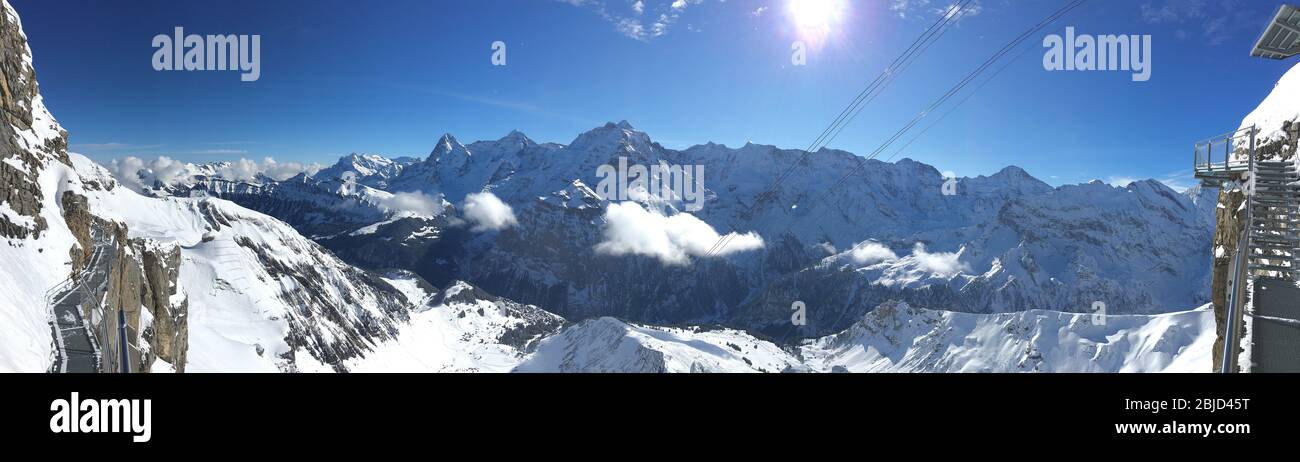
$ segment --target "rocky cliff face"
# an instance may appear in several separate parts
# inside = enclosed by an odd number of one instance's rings
[[[185,372],[189,339],[188,310],[188,299],[182,292],[178,281],[181,264],[181,248],[176,245],[162,245],[149,240],[137,239],[131,243],[140,251],[146,292],[142,293],[142,303],[153,322],[142,330],[141,335],[151,347],[149,351],[156,357],[172,365],[177,372]]]
[[[0,237],[23,238],[43,232],[49,226],[40,214],[42,206],[41,193],[37,180],[40,170],[47,162],[54,161],[70,166],[67,153],[67,133],[61,129],[45,109],[41,102],[30,50],[16,13],[6,1],[0,19],[0,71],[4,71],[0,83],[0,106],[3,110],[4,124],[0,124],[0,204],[7,204],[13,213],[0,213]]]
[[[1224,189],[1220,192],[1219,205],[1216,211],[1216,224],[1213,244],[1215,251],[1213,262],[1212,291],[1212,300],[1217,328],[1217,334],[1213,352],[1213,370],[1220,370],[1223,358],[1223,347],[1226,322],[1228,278],[1232,270],[1232,261],[1237,251],[1242,229],[1241,221],[1245,196],[1240,188]],[[1237,338],[1241,338],[1243,332],[1239,332]]]
[[[187,345],[187,308],[183,294],[178,294],[179,249],[142,239],[130,239],[126,225],[102,218],[103,212],[92,207],[87,196],[112,185],[82,180],[73,167],[67,148],[67,135],[46,108],[38,87],[30,51],[17,12],[4,0],[0,17],[0,101],[4,118],[0,126],[0,237],[7,244],[0,253],[6,267],[0,269],[0,316],[7,330],[0,340],[0,370],[44,371],[55,356],[58,343],[52,338],[48,290],[71,276],[78,278],[82,317],[90,326],[102,352],[118,345],[116,311],[120,308],[126,312],[133,372],[149,371],[158,357],[183,371]],[[88,257],[98,249],[105,257],[103,267],[87,268]],[[113,236],[102,242],[93,236]]]
[[[161,359],[177,372],[184,372],[188,332],[187,319],[188,301],[179,290],[180,248],[174,244],[161,244],[151,239],[131,238],[127,225],[98,219],[96,223],[115,235],[110,267],[102,305],[88,308],[87,319],[108,319],[108,326],[99,340],[101,351],[119,351],[119,331],[115,329],[118,309],[122,309],[127,325],[128,358],[132,372],[149,372],[154,370],[155,359]]]

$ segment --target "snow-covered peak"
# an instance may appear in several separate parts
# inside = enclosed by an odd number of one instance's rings
[[[408,158],[393,160],[377,154],[361,154],[353,153],[339,159],[335,164],[314,174],[310,178],[316,182],[338,181],[362,184],[373,187],[384,188],[387,181],[398,175],[407,166],[415,160]]]
[[[1265,142],[1283,139],[1286,135],[1283,129],[1283,123],[1296,120],[1300,115],[1300,64],[1297,64],[1281,77],[1269,95],[1261,102],[1257,108],[1244,118],[1241,125],[1243,129],[1254,125],[1261,131],[1259,141]]]
[[[336,168],[350,170],[364,176],[368,176],[394,163],[392,161],[381,156],[370,154],[361,154],[353,153],[343,157],[333,166]]]
[[[604,372],[608,373],[689,372],[779,372],[798,364],[798,360],[772,343],[757,339],[743,332],[729,329],[709,330],[698,328],[670,328],[629,324],[609,317],[586,320],[542,341],[536,352],[516,368],[515,372]]]
[[[965,181],[965,188],[970,192],[994,193],[999,191],[1004,194],[1013,192],[1019,195],[1045,194],[1053,189],[1050,185],[1034,177],[1024,170],[1016,166],[1009,166],[992,175],[970,178]]]
[[[644,155],[649,155],[653,152],[654,144],[650,137],[645,133],[637,130],[627,121],[622,121],[618,123],[610,122],[601,127],[596,128],[579,135],[569,146],[570,150],[585,151],[596,151],[604,153],[618,153],[622,154],[637,153]]]
[[[512,130],[512,131],[498,140],[500,142],[515,142],[527,144],[535,144],[526,134],[518,130]]]
[[[471,155],[468,149],[463,145],[451,134],[447,133],[440,138],[428,158],[428,162],[440,162],[453,157],[468,157]]]

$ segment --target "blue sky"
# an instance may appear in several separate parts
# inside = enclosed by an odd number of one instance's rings
[[[810,49],[806,66],[791,66],[791,42],[810,39],[791,13],[791,0],[504,0],[344,2],[340,1],[168,1],[10,0],[24,20],[46,103],[70,133],[73,150],[103,161],[128,155],[202,161],[245,158],[328,163],[349,152],[425,156],[442,133],[451,132],[463,141],[498,138],[516,128],[541,141],[568,142],[582,132],[609,121],[626,119],[667,147],[678,148],[711,141],[736,146],[749,142],[805,148],[852,98],[935,19],[948,0],[853,0]],[[1192,142],[1235,128],[1292,63],[1250,58],[1247,51],[1279,3],[1259,0],[1093,0],[1031,40],[1019,59],[902,154],[963,176],[992,173],[1013,164],[1052,184],[1155,177],[1186,186]],[[980,0],[977,13],[966,16],[832,142],[830,146],[866,155],[1013,36],[1063,4],[1065,0]],[[152,38],[177,26],[197,34],[261,34],[261,80],[243,83],[235,72],[156,72],[151,66]],[[1153,42],[1152,78],[1134,83],[1126,72],[1048,72],[1043,69],[1042,35],[1063,33],[1067,25],[1089,34],[1151,34]],[[492,42],[507,44],[507,66],[492,66]]]

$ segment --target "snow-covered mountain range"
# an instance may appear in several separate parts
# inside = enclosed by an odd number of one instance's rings
[[[826,149],[811,154],[750,143],[737,149],[710,143],[680,151],[664,148],[626,122],[611,123],[582,134],[567,145],[536,143],[517,130],[498,140],[463,144],[444,134],[424,161],[350,155],[315,175],[252,182],[193,176],[141,192],[155,196],[212,194],[280,218],[355,265],[375,270],[408,269],[439,285],[462,279],[511,299],[531,303],[576,320],[612,315],[633,321],[664,324],[713,323],[772,333],[785,325],[790,304],[799,299],[816,308],[803,338],[843,330],[849,320],[890,299],[978,314],[1036,309],[1081,312],[1101,300],[1113,314],[1152,314],[1192,308],[1208,301],[1209,247],[1217,190],[1196,188],[1181,193],[1150,179],[1119,187],[1098,182],[1054,188],[1011,166],[992,176],[956,179],[955,195],[944,195],[945,177],[933,167],[906,159],[891,163],[869,160],[863,173],[829,191],[832,181],[860,161],[853,153]],[[712,229],[681,236],[668,233],[669,244],[657,245],[654,234],[668,231],[651,226],[619,243],[638,249],[625,256],[600,251],[622,221],[684,215],[682,202],[642,196],[637,202],[648,212],[611,216],[625,205],[596,193],[601,165],[618,165],[620,157],[635,165],[703,165],[706,201],[696,216]],[[469,196],[489,192],[511,208],[520,225],[490,233],[470,232],[460,209]],[[761,250],[725,252],[723,258],[701,258],[714,236],[730,230],[762,237]],[[785,171],[792,172],[766,200],[757,199]],[[885,258],[861,259],[864,248],[874,249]],[[690,264],[665,260],[665,255],[688,255]]]
[[[108,281],[79,306],[86,318],[101,321],[106,310],[127,310],[136,371],[730,372],[871,371],[1206,371],[1214,320],[1206,304],[1215,191],[1195,189],[1183,195],[1153,180],[1116,188],[1102,183],[1052,187],[1013,166],[989,177],[959,178],[951,196],[938,169],[913,161],[868,161],[864,173],[836,186],[832,183],[861,160],[849,152],[825,149],[812,153],[753,144],[735,148],[710,143],[683,150],[666,149],[627,122],[611,123],[581,134],[568,144],[538,143],[517,130],[497,140],[461,144],[453,135],[442,136],[425,159],[351,155],[322,170],[291,175],[250,171],[247,164],[99,163],[67,151],[67,135],[45,107],[37,88],[30,50],[13,8],[4,0],[0,58],[5,69],[4,124],[0,124],[0,318],[0,371],[47,371],[61,348],[47,291],[85,269]],[[624,203],[599,194],[602,165],[703,166],[703,209],[691,212],[683,199],[633,191]],[[1109,306],[1103,326],[1083,312],[1100,300]],[[110,269],[85,268],[90,255],[115,255]],[[791,324],[791,305],[806,305],[807,325]],[[88,237],[120,233],[123,243],[107,247]],[[731,232],[734,244],[710,253],[713,242]]]

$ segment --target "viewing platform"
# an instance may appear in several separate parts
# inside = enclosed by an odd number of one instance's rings
[[[1226,181],[1240,181],[1245,173],[1251,171],[1256,145],[1256,135],[1260,132],[1256,127],[1252,126],[1239,129],[1195,143],[1194,148],[1194,173],[1196,178],[1201,180],[1204,186],[1217,187]]]

